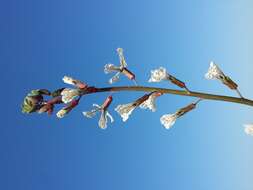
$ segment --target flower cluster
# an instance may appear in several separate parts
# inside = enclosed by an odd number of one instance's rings
[[[81,98],[87,94],[99,92],[106,92],[118,91],[114,89],[128,90],[130,87],[120,87],[98,88],[91,86],[81,81],[65,75],[62,79],[65,84],[71,85],[71,87],[58,89],[52,92],[46,89],[41,89],[33,90],[25,96],[22,106],[22,113],[31,113],[35,112],[40,113],[47,113],[50,115],[53,113],[54,109],[57,104],[66,104],[55,114],[59,119],[64,117],[79,104]],[[211,99],[207,94],[194,92],[189,90],[185,83],[169,73],[164,67],[160,67],[154,70],[151,70],[151,74],[148,82],[152,82],[155,83],[163,81],[167,81],[185,90],[185,91],[174,90],[173,93],[187,96],[198,97],[198,100],[176,111],[175,113],[162,115],[160,118],[160,122],[166,129],[170,129],[175,123],[177,119],[196,108],[197,104],[204,99]],[[152,112],[156,112],[156,99],[165,93],[169,93],[170,89],[166,89],[147,87],[135,86],[130,89],[135,90],[149,91],[149,93],[143,95],[132,102],[124,104],[120,104],[114,109],[120,116],[125,123],[128,120],[131,114],[138,108],[151,110]],[[114,120],[108,110],[112,103],[113,99],[112,95],[109,95],[101,105],[93,104],[93,109],[82,112],[83,116],[90,118],[94,118],[99,111],[100,115],[98,123],[99,128],[106,129],[107,127],[108,119],[112,123]],[[136,83],[135,78],[135,74],[128,69],[122,48],[117,48],[117,53],[119,57],[119,67],[112,64],[107,64],[103,67],[106,74],[115,72],[115,74],[109,81],[110,84],[117,82],[121,74]],[[242,96],[238,89],[238,85],[229,77],[213,62],[211,62],[208,71],[204,76],[208,79],[216,79],[220,81],[229,88],[236,91],[241,98],[227,97],[228,98],[237,99],[233,102],[246,100]],[[244,129],[246,134],[253,136],[253,124],[246,124]],[[212,99],[220,99],[218,98],[220,97],[216,95],[211,95],[216,97]]]
[[[127,121],[132,112],[138,107],[142,108],[143,109],[149,109],[153,111],[153,113],[156,109],[155,103],[155,99],[161,95],[163,94],[159,92],[152,92],[150,93],[145,95],[139,98],[133,102],[125,104],[119,105],[115,108],[115,111],[118,112],[124,122]]]

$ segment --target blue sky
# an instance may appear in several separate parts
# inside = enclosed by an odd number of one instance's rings
[[[110,110],[116,121],[105,130],[100,130],[97,125],[97,118],[90,120],[83,117],[81,112],[90,109],[93,103],[101,103],[107,94],[94,94],[83,98],[80,105],[62,120],[44,115],[25,115],[20,112],[20,105],[26,93],[33,89],[42,88],[54,89],[65,86],[60,79],[65,75],[69,75],[99,87],[108,86],[109,76],[103,73],[103,66],[109,62],[117,64],[118,60],[115,49],[119,47],[123,47],[129,67],[136,75],[139,84],[174,88],[170,83],[152,84],[147,83],[151,69],[163,66],[180,79],[186,81],[190,89],[219,94],[237,95],[216,81],[208,81],[203,78],[209,66],[209,61],[214,60],[233,79],[237,82],[243,95],[249,98],[253,98],[253,92],[251,88],[253,53],[253,39],[252,32],[253,4],[251,0],[174,1],[157,0],[153,1],[130,1],[110,0],[106,1],[56,0],[33,1],[29,0],[0,1],[0,54],[2,89],[1,97],[2,101],[0,135],[1,156],[0,161],[0,188],[7,190],[44,190],[59,189],[63,190],[100,189],[144,190],[193,189],[252,190],[252,168],[253,156],[252,151],[253,139],[243,133],[243,124],[253,122],[253,108],[241,105],[210,101],[204,101],[199,104],[198,108],[180,119],[171,130],[166,130],[160,125],[159,118],[166,113],[172,113],[196,99],[170,95],[162,96],[157,102],[158,110],[154,113],[137,109],[127,122],[123,123],[118,115],[113,110],[118,104],[131,102],[144,93],[121,92],[114,95],[114,101]],[[123,77],[116,85],[133,85]]]

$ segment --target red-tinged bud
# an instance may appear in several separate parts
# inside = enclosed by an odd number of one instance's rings
[[[84,89],[88,87],[88,85],[84,83],[80,82],[76,82],[76,84],[75,84],[77,88],[82,89]]]
[[[83,82],[79,80],[77,80],[73,78],[68,76],[64,76],[63,79],[63,80],[65,83],[73,85],[80,89],[84,89],[88,87],[88,85]]]
[[[123,68],[121,72],[128,78],[131,80],[135,79],[135,75],[129,70],[127,68]]]
[[[172,83],[182,88],[186,88],[186,87],[185,83],[179,80],[173,76],[171,75],[169,75],[168,78]]]
[[[101,107],[104,109],[107,109],[110,105],[113,99],[112,96],[108,96],[107,99],[106,99]]]

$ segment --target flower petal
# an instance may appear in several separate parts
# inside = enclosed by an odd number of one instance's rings
[[[174,124],[177,118],[177,115],[175,114],[167,114],[163,115],[160,119],[161,124],[167,129],[170,129]]]
[[[162,94],[158,92],[155,92],[151,94],[147,100],[143,102],[140,106],[140,108],[145,109],[149,109],[153,112],[157,111],[156,110],[155,99]]]
[[[207,73],[205,74],[205,78],[208,79],[217,79],[221,80],[225,78],[225,76],[223,72],[221,70],[214,62],[210,62],[210,66]]]
[[[120,71],[120,68],[112,64],[106,64],[104,67],[104,71],[106,74],[117,71]]]
[[[148,82],[159,82],[163,80],[167,79],[167,73],[165,68],[161,67],[160,68],[155,70],[151,70],[151,76]]]
[[[245,124],[244,127],[245,127],[244,130],[247,135],[253,136],[253,124]]]
[[[93,118],[99,110],[100,109],[95,109],[97,108],[94,109],[90,111],[82,112],[85,117],[89,118]]]
[[[107,111],[106,112],[106,117],[109,117],[111,122],[111,123],[115,121],[114,120],[110,113]]]
[[[126,68],[127,66],[127,64],[124,57],[123,53],[123,49],[121,48],[117,48],[117,52],[119,56],[120,62],[121,69],[122,68]]]
[[[98,124],[101,129],[106,129],[107,127],[107,121],[106,114],[104,110],[103,111],[102,109],[101,114]]]
[[[65,103],[68,103],[72,101],[77,97],[81,94],[80,93],[77,89],[65,88],[61,93],[62,97],[62,101]]]
[[[67,110],[65,109],[61,109],[61,110],[56,113],[58,114],[56,114],[58,118],[62,118],[66,116],[67,112]]]
[[[122,118],[122,119],[124,122],[128,120],[129,117],[133,111],[133,110],[137,107],[132,104],[134,103],[127,103],[129,104],[119,105],[115,108],[115,111],[119,113]]]

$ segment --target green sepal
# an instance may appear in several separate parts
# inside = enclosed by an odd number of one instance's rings
[[[58,89],[52,92],[51,95],[52,97],[56,97],[61,95],[61,92],[66,88],[61,88],[59,89]]]

